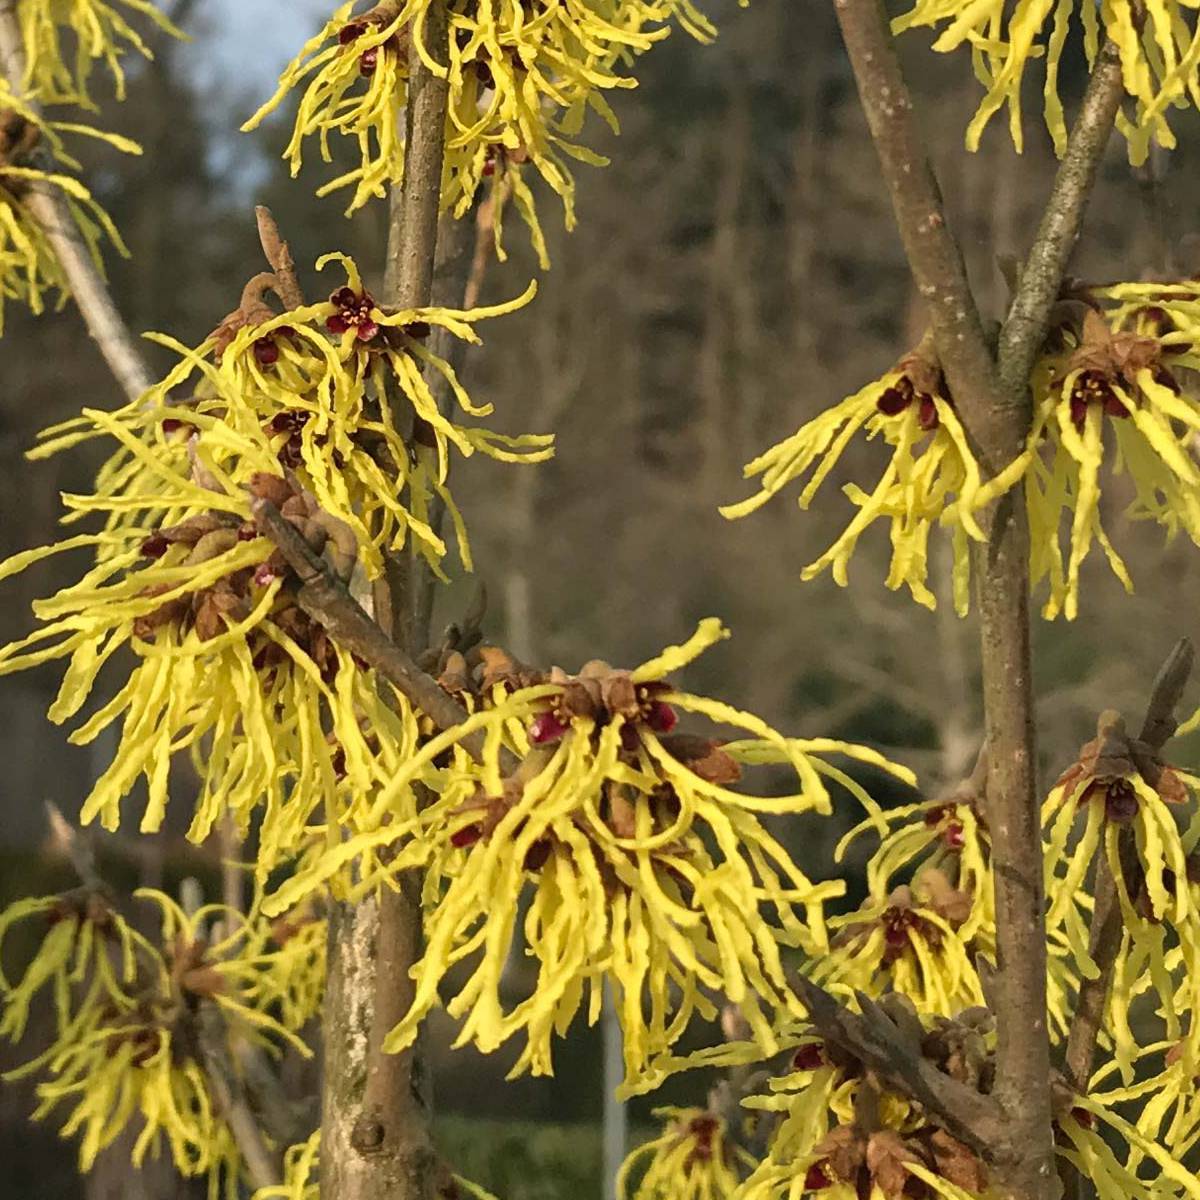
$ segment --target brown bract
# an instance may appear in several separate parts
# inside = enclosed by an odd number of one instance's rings
[[[1156,749],[1147,742],[1129,735],[1123,718],[1115,710],[1104,710],[1098,719],[1097,736],[1082,746],[1077,760],[1060,775],[1055,786],[1076,794],[1080,804],[1095,799],[1123,798],[1129,787],[1128,781],[1137,774],[1168,804],[1184,803],[1189,797],[1187,785],[1175,770],[1164,762]]]
[[[1136,386],[1138,372],[1156,367],[1161,361],[1162,347],[1157,339],[1128,331],[1114,331],[1101,313],[1089,307],[1083,319],[1080,343],[1068,362],[1069,371],[1092,371],[1112,379],[1119,379],[1131,387]]]
[[[256,326],[272,319],[278,314],[266,302],[265,297],[268,291],[280,295],[281,284],[274,272],[262,272],[253,276],[244,287],[238,307],[224,317],[208,336],[215,341],[214,357],[219,360],[237,333],[246,326]]]

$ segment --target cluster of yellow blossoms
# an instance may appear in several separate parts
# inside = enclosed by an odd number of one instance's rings
[[[47,994],[52,1001],[53,1035],[45,1051],[6,1075],[7,1080],[39,1074],[37,1118],[61,1112],[62,1136],[80,1136],[80,1168],[88,1171],[99,1153],[131,1125],[138,1131],[131,1155],[136,1168],[165,1141],[175,1164],[184,1176],[207,1177],[209,1200],[240,1195],[241,1161],[232,1131],[212,1100],[205,1038],[221,1039],[213,1053],[229,1056],[239,1044],[276,1054],[286,1045],[306,1056],[311,1052],[293,1030],[296,1013],[279,1000],[316,988],[319,996],[304,1002],[310,1013],[319,1004],[320,974],[313,971],[312,955],[276,942],[266,921],[251,921],[214,904],[189,914],[164,893],[145,890],[134,895],[159,907],[160,931],[154,941],[138,931],[101,892],[82,888],[75,892],[18,902],[0,915],[0,941],[17,922],[44,922],[48,928],[21,979],[12,983],[0,976],[0,1034],[18,1042],[26,1030],[31,1006]],[[215,1006],[222,1020],[205,1025],[204,1007]]]
[[[1145,160],[1151,140],[1166,148],[1175,147],[1175,138],[1166,119],[1169,108],[1200,104],[1200,32],[1189,0],[1154,0],[1144,5],[1137,0],[1015,0],[913,0],[912,7],[893,22],[896,32],[919,27],[941,27],[933,49],[949,53],[965,45],[969,47],[975,72],[987,92],[967,132],[967,147],[977,149],[985,126],[1000,109],[1008,105],[1012,140],[1019,150],[1023,144],[1021,96],[1026,69],[1033,59],[1045,58],[1044,119],[1060,156],[1067,144],[1067,129],[1058,87],[1060,67],[1076,22],[1087,62],[1094,67],[1103,43],[1110,43],[1119,54],[1124,89],[1133,103],[1132,111],[1118,115],[1118,126],[1128,140],[1131,159],[1137,164]]]
[[[127,646],[136,652],[127,682],[74,732],[72,741],[86,743],[120,720],[118,751],[84,803],[83,818],[116,827],[121,801],[143,777],[148,787],[142,830],[157,830],[164,818],[173,757],[188,750],[202,783],[189,836],[202,841],[227,812],[244,833],[260,811],[258,878],[323,832],[331,842],[355,825],[372,795],[415,754],[419,724],[406,702],[297,606],[282,558],[255,523],[255,506],[271,502],[346,581],[370,580],[382,570],[382,552],[402,547],[410,535],[435,568],[446,548],[424,517],[432,493],[451,501],[445,484],[449,447],[518,459],[514,446],[532,445],[532,458],[549,454],[546,438],[509,439],[458,424],[438,412],[421,367],[444,374],[465,412],[479,414],[445,363],[422,345],[431,324],[473,340],[472,321],[503,310],[380,310],[364,291],[353,264],[344,259],[350,282],[328,301],[283,311],[241,309],[195,351],[172,343],[182,363],[142,399],[112,414],[93,410],[48,432],[36,454],[47,454],[101,435],[118,443],[90,494],[65,496],[70,521],[103,513],[103,529],[16,556],[0,567],[1,578],[57,553],[93,547],[97,562],[81,581],[34,605],[42,625],[27,638],[0,649],[0,675],[60,658],[69,661],[50,719],[68,721],[84,706],[108,664]],[[411,454],[396,428],[422,423],[429,455]]]
[[[1097,974],[1088,946],[1088,928],[1099,884],[1090,870],[1098,852],[1114,880],[1124,928],[1104,1025],[1112,1055],[1078,1095],[1057,1077],[1054,1082],[1057,1151],[1107,1196],[1156,1200],[1200,1196],[1200,1184],[1184,1164],[1200,1137],[1194,1080],[1200,1072],[1196,1034],[1198,903],[1196,780],[1163,762],[1159,751],[1169,729],[1148,728],[1134,739],[1112,713],[1047,798],[1044,815],[1050,975],[1048,1018],[1054,1040],[1064,1040],[1081,983]],[[886,834],[867,866],[868,897],[852,914],[830,918],[830,950],[806,962],[803,971],[854,1010],[873,997],[896,1027],[896,1035],[952,1078],[987,1095],[993,1082],[994,1029],[980,979],[986,965],[995,961],[995,923],[989,837],[978,790],[984,771],[947,797],[872,814],[843,838],[837,858],[868,829]],[[986,1154],[962,1144],[929,1108],[887,1089],[868,1066],[800,1020],[778,1033],[791,1063],[769,1070],[766,1091],[752,1081],[742,1104],[758,1117],[751,1136],[767,1148],[747,1170],[735,1135],[705,1179],[706,1195],[732,1200],[945,1197],[949,1200],[988,1200],[1001,1194],[992,1187]],[[659,1138],[634,1153],[625,1170],[634,1173],[641,1156],[652,1159],[640,1196],[693,1197],[695,1172],[680,1169],[691,1125],[672,1119]],[[738,1061],[748,1065],[765,1057],[751,1046]],[[711,1113],[701,1115],[726,1139],[727,1127]]]
[[[349,212],[400,183],[404,165],[404,118],[411,61],[414,55],[448,87],[442,203],[461,218],[485,185],[495,200],[495,249],[502,258],[501,214],[510,199],[530,229],[533,245],[544,267],[549,263],[532,193],[521,174],[529,163],[563,201],[568,229],[574,225],[574,187],[571,160],[602,166],[607,160],[578,142],[587,113],[593,109],[615,132],[618,121],[604,94],[637,84],[623,69],[668,33],[673,20],[704,41],[716,31],[688,0],[590,0],[585,4],[516,0],[453,0],[447,7],[448,30],[430,28],[431,0],[384,0],[366,7],[352,0],[342,5],[282,75],[276,94],[245,124],[253,129],[295,89],[303,87],[293,132],[284,154],[295,176],[301,168],[305,140],[316,135],[324,161],[331,162],[330,137],[345,136],[357,141],[359,163],[321,187],[318,195],[352,187]]]
[[[803,1013],[785,974],[781,946],[819,955],[827,948],[822,903],[842,891],[841,883],[814,883],[798,870],[762,820],[764,815],[831,809],[822,776],[846,777],[821,756],[835,751],[912,778],[866,748],[825,740],[787,740],[757,718],[717,701],[677,690],[663,679],[727,634],[710,618],[688,642],[629,672],[591,662],[578,675],[533,673],[500,656],[481,663],[469,721],[427,741],[378,794],[369,830],[311,858],[264,905],[268,913],[290,907],[365,853],[386,844],[397,846],[380,873],[422,869],[427,910],[424,954],[414,967],[415,995],[410,1011],[388,1038],[388,1049],[407,1047],[439,999],[439,986],[455,964],[473,964],[446,1010],[463,1022],[456,1041],[489,1053],[520,1033],[527,1041],[512,1074],[552,1072],[551,1037],[563,1034],[584,1005],[590,1023],[598,1019],[606,979],[616,988],[623,1030],[627,1092],[646,1090],[683,1064],[669,1055],[695,1018],[714,1018],[718,995],[739,1004],[760,1046],[775,1047],[777,1022]],[[759,797],[731,789],[746,763],[783,763],[795,778],[794,794]],[[538,969],[527,995],[506,1012],[500,984],[520,934]],[[748,740],[727,743],[674,730],[680,711],[747,732]],[[406,823],[383,820],[418,779],[435,797]],[[463,737],[485,733],[481,760],[462,748]],[[446,682],[467,690],[466,675]]]
[[[49,117],[42,111],[48,106],[68,105],[96,110],[88,85],[95,63],[104,62],[119,99],[124,97],[124,76],[121,59],[128,49],[151,58],[149,47],[121,11],[143,15],[169,34],[179,34],[148,0],[16,0],[15,13],[21,36],[24,68],[22,78],[0,78],[0,330],[2,334],[4,301],[13,300],[41,314],[47,293],[55,292],[60,305],[70,291],[63,268],[41,222],[32,216],[24,203],[32,188],[60,193],[98,269],[102,270],[101,245],[106,239],[122,254],[128,253],[114,225],[83,183],[67,172],[80,166],[65,148],[63,134],[97,138],[126,153],[140,153],[140,148],[128,139],[81,124]]]
[[[954,541],[953,599],[956,610],[965,614],[970,602],[970,543],[983,539],[976,517],[980,509],[1018,485],[1023,492],[1031,529],[1033,587],[1047,587],[1043,616],[1077,616],[1081,565],[1097,541],[1119,579],[1132,589],[1126,566],[1101,524],[1100,487],[1106,464],[1114,477],[1128,476],[1133,490],[1124,515],[1160,524],[1169,538],[1181,531],[1200,546],[1200,468],[1193,449],[1200,432],[1200,400],[1187,391],[1189,373],[1200,366],[1200,286],[1191,281],[1175,284],[1122,284],[1091,291],[1085,301],[1064,303],[1031,377],[1035,413],[1027,447],[994,477],[985,483],[947,391],[929,338],[901,360],[892,371],[809,422],[746,466],[746,476],[761,475],[760,491],[746,500],[720,509],[729,518],[745,517],[798,478],[808,477],[798,502],[805,509],[859,432],[882,437],[892,452],[873,489],[848,482],[843,489],[857,512],[834,544],[801,573],[806,580],[830,567],[837,582],[845,587],[849,561],[863,533],[876,521],[889,521],[892,551],[888,588],[907,587],[918,602],[933,608],[937,598],[928,585],[927,541],[935,527],[949,527]]]

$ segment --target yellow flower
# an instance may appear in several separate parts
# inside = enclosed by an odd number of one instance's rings
[[[283,1184],[257,1189],[252,1195],[252,1200],[319,1200],[320,1188],[317,1178],[321,1135],[319,1128],[305,1142],[289,1147],[284,1154]]]
[[[32,164],[34,151],[45,146],[51,157],[68,168],[78,168],[78,163],[66,150],[60,134],[66,132],[95,137],[129,153],[141,153],[138,147],[127,139],[69,123],[46,121],[0,77],[0,335],[3,331],[4,302],[12,300],[25,305],[37,315],[44,311],[47,293],[57,292],[56,304],[61,307],[69,293],[69,285],[59,259],[41,224],[30,215],[22,202],[32,184],[49,185],[61,192],[67,208],[97,267],[103,271],[101,244],[107,239],[123,256],[129,253],[109,216],[78,178]]]
[[[1097,1095],[1075,1098],[1074,1105],[1056,1120],[1056,1141],[1058,1154],[1077,1169],[1097,1189],[1097,1195],[1132,1200],[1160,1200],[1163,1196],[1200,1198],[1200,1181],[1182,1160],[1182,1155],[1146,1136],[1104,1102],[1109,1098]],[[1103,1133],[1096,1125],[1108,1126]]]
[[[1061,611],[1072,620],[1078,611],[1079,570],[1096,539],[1115,573],[1129,591],[1133,585],[1124,563],[1102,527],[1100,510],[1101,470],[1110,455],[1116,475],[1127,471],[1136,493],[1128,514],[1163,525],[1169,538],[1182,530],[1200,546],[1200,469],[1189,455],[1188,442],[1200,429],[1200,404],[1182,390],[1174,368],[1200,365],[1190,327],[1159,336],[1160,317],[1146,312],[1147,302],[1121,303],[1105,314],[1089,308],[1080,326],[1068,322],[1056,332],[1062,348],[1049,350],[1034,368],[1033,387],[1037,409],[1028,452],[1032,464],[1024,480],[1031,530],[1033,583],[1048,580],[1050,594],[1042,614],[1051,619]],[[1070,513],[1069,553],[1064,554],[1059,527],[1064,513]],[[1105,294],[1117,299],[1139,294],[1124,286]]]
[[[948,1015],[985,1002],[973,955],[981,940],[986,950],[993,931],[980,918],[991,910],[990,902],[977,903],[969,893],[953,886],[939,869],[925,866],[910,885],[901,885],[879,898],[868,899],[857,911],[828,919],[830,928],[838,930],[829,951],[813,961],[808,971],[814,981],[836,993],[850,995],[859,990],[874,997],[890,990],[910,1000],[919,1013]],[[991,888],[990,876],[980,886]]]
[[[50,1047],[5,1077],[39,1075],[37,1119],[66,1107],[62,1136],[80,1136],[80,1166],[85,1172],[132,1121],[139,1122],[131,1157],[136,1168],[165,1141],[176,1167],[185,1176],[208,1176],[209,1198],[237,1196],[241,1165],[233,1135],[214,1105],[194,1038],[182,1032],[200,1002],[212,1003],[229,1022],[223,1036],[245,1038],[272,1051],[285,1042],[307,1055],[308,1049],[240,984],[245,972],[235,959],[238,951],[261,944],[264,932],[218,905],[206,906],[189,916],[165,894],[144,890],[134,894],[157,905],[161,913],[161,938],[158,947],[136,932],[96,893],[81,892],[19,903],[0,915],[0,932],[19,920],[39,915],[57,918],[19,984],[3,983],[4,1018],[0,1030],[14,1040],[21,1035],[29,1002],[43,987],[52,987],[58,1019]],[[205,932],[214,921],[231,930],[210,946]]]
[[[313,862],[265,902],[267,911],[283,910],[370,847],[405,839],[389,871],[420,867],[426,872],[425,953],[414,969],[416,995],[409,1013],[386,1041],[389,1051],[409,1045],[424,1017],[439,1003],[438,988],[454,963],[472,964],[446,1011],[463,1022],[456,1041],[489,1052],[522,1032],[527,1042],[512,1074],[551,1072],[551,1035],[564,1033],[586,999],[589,1022],[597,1020],[606,977],[618,991],[628,1091],[655,1086],[662,1074],[687,1063],[667,1056],[694,1018],[715,1016],[714,991],[740,1007],[761,1047],[777,1044],[771,1016],[803,1013],[786,977],[780,946],[824,949],[823,901],[842,892],[842,883],[814,884],[792,862],[762,821],[762,814],[830,810],[817,761],[842,743],[788,741],[750,713],[672,688],[663,678],[727,634],[710,618],[688,642],[629,672],[592,662],[575,677],[558,670],[532,678],[486,683],[475,713],[463,725],[430,739],[375,800],[381,812],[439,757],[452,752],[454,762],[427,783],[439,797],[410,822],[363,834]],[[758,747],[673,732],[680,710],[741,729],[772,748],[798,780],[795,794],[777,797],[748,795],[730,788]],[[528,996],[506,1011],[499,986],[511,946],[521,934],[538,972]],[[486,736],[481,763],[461,750],[462,737],[480,729]],[[500,758],[505,748],[520,764],[507,777]]]
[[[726,1200],[733,1195],[739,1181],[739,1168],[754,1167],[754,1158],[729,1138],[726,1120],[707,1110],[699,1108],[663,1107],[653,1110],[654,1118],[666,1126],[658,1136],[638,1147],[627,1156],[617,1176],[616,1189],[618,1200]],[[630,1177],[648,1157],[636,1187],[630,1187]]]
[[[969,539],[983,540],[973,512],[1012,485],[1013,471],[1008,469],[985,486],[927,341],[902,359],[893,370],[802,426],[795,434],[763,453],[744,468],[746,477],[761,475],[760,491],[742,502],[719,509],[729,519],[752,513],[794,480],[809,476],[798,500],[805,510],[857,434],[864,430],[869,439],[880,435],[892,450],[889,462],[872,491],[848,483],[843,490],[858,511],[835,543],[801,573],[807,581],[830,567],[838,585],[847,586],[847,566],[861,536],[876,520],[889,521],[893,552],[886,587],[907,586],[916,601],[932,609],[937,601],[926,584],[929,535],[937,523],[951,526],[954,546],[954,604],[963,613],[969,604]]]
[[[933,1123],[929,1115],[897,1094],[875,1088],[863,1078],[863,1066],[842,1052],[810,1041],[798,1050],[792,1071],[770,1080],[771,1094],[747,1097],[746,1107],[783,1114],[771,1135],[766,1155],[735,1193],[737,1200],[795,1200],[809,1196],[823,1200],[859,1200],[864,1196],[894,1200],[917,1194],[959,1200],[994,1196],[984,1164],[967,1147]],[[928,1040],[936,1043],[952,1034],[959,1052],[959,1075],[964,1064],[978,1067],[987,1057],[983,1034],[965,1021],[941,1023],[929,1031]],[[864,1103],[876,1115],[868,1127],[858,1121]],[[977,1086],[977,1077],[961,1079]]]
[[[476,344],[475,323],[513,311],[533,298],[535,285],[514,301],[467,311],[439,308],[383,310],[366,291],[354,262],[342,255],[327,255],[316,264],[342,263],[349,281],[326,301],[276,313],[263,301],[263,276],[250,281],[239,308],[194,350],[159,334],[154,338],[179,353],[181,363],[141,399],[113,417],[158,455],[191,453],[186,436],[166,447],[148,424],[147,410],[159,406],[173,433],[193,426],[241,443],[240,455],[259,471],[291,470],[327,516],[345,525],[357,541],[364,568],[372,579],[382,572],[384,551],[403,548],[409,536],[439,576],[447,546],[428,521],[433,497],[443,500],[453,521],[464,566],[472,566],[466,530],[447,484],[451,452],[467,456],[478,452],[503,462],[541,462],[554,454],[552,435],[509,436],[464,423],[441,412],[424,374],[429,371],[445,378],[459,410],[470,418],[490,415],[493,406],[473,403],[449,364],[423,345],[433,326]],[[99,493],[156,485],[132,479],[134,451],[126,443],[96,481]],[[36,457],[53,453],[103,432],[87,417],[47,430]],[[171,394],[184,387],[193,395],[187,409],[171,409]]]
[[[154,56],[145,41],[125,17],[124,12],[142,15],[171,36],[184,36],[149,0],[37,0],[17,0],[16,8],[22,35],[27,68],[22,86],[36,93],[43,104],[74,104],[93,111],[97,108],[87,88],[94,64],[102,61],[111,75],[118,100],[125,99],[125,75],[121,60],[129,48],[149,60]],[[67,30],[67,47],[62,44]]]
[[[705,41],[716,31],[688,0],[592,0],[587,5],[549,4],[533,11],[519,0],[500,0],[450,11],[448,39],[443,46],[428,45],[425,24],[430,0],[386,0],[357,12],[353,1],[343,5],[282,74],[277,92],[242,128],[253,129],[295,88],[304,86],[292,135],[284,154],[295,176],[301,169],[305,139],[317,136],[323,161],[331,162],[330,135],[349,136],[357,141],[360,164],[319,188],[319,195],[352,186],[351,212],[400,182],[403,169],[403,129],[411,45],[433,72],[449,83],[442,203],[461,217],[470,207],[481,187],[489,184],[500,201],[511,197],[527,224],[543,267],[547,264],[544,240],[522,166],[528,162],[562,199],[568,229],[574,225],[574,184],[569,165],[571,159],[601,166],[607,161],[577,141],[587,114],[592,109],[615,131],[618,121],[604,97],[608,90],[637,86],[621,69],[668,33],[672,19]]]
[[[42,624],[29,636],[0,649],[0,675],[67,658],[63,683],[48,715],[60,723],[81,711],[103,670],[124,647],[132,650],[127,681],[70,736],[85,745],[118,719],[122,727],[116,753],[84,802],[82,818],[116,828],[122,800],[144,776],[148,791],[141,829],[156,830],[164,819],[172,760],[188,750],[202,782],[189,836],[203,841],[223,814],[231,812],[242,830],[261,811],[258,875],[264,879],[278,859],[305,847],[317,833],[336,841],[341,824],[353,829],[373,790],[392,776],[417,744],[417,719],[402,698],[329,638],[296,604],[286,585],[286,571],[271,541],[259,536],[250,518],[253,496],[267,496],[346,575],[356,562],[354,541],[303,492],[271,472],[280,464],[265,440],[242,439],[224,422],[191,409],[139,408],[147,440],[131,432],[128,419],[87,410],[85,419],[117,440],[128,456],[104,493],[64,497],[74,514],[98,512],[122,518],[100,533],[78,535],[52,546],[19,554],[0,566],[0,579],[60,551],[101,546],[98,564],[77,583],[33,605]]]
[[[1097,737],[1082,748],[1078,762],[1064,772],[1043,806],[1048,932],[1070,951],[1078,977],[1095,977],[1097,969],[1090,957],[1088,919],[1093,900],[1087,891],[1089,871],[1097,852],[1104,854],[1116,884],[1124,928],[1108,1003],[1107,1023],[1117,1064],[1128,1078],[1139,1053],[1130,1009],[1143,994],[1154,1000],[1167,1037],[1175,1041],[1187,1034],[1197,1048],[1200,1044],[1185,1022],[1200,1000],[1200,903],[1192,891],[1196,870],[1193,852],[1200,830],[1193,816],[1188,832],[1182,834],[1173,811],[1191,802],[1194,779],[1166,765],[1141,742],[1128,738],[1116,712],[1101,714]],[[1123,842],[1135,856],[1136,868],[1130,874]]]
[[[1164,113],[1167,106],[1195,103],[1200,95],[1200,39],[1187,0],[1158,0],[1143,6],[1132,0],[1082,0],[915,0],[910,10],[893,23],[897,32],[917,27],[943,27],[933,49],[949,53],[964,45],[970,46],[975,72],[985,88],[985,96],[967,131],[967,146],[975,151],[988,121],[1005,105],[1009,107],[1011,138],[1019,151],[1023,145],[1021,93],[1026,69],[1032,60],[1045,57],[1045,121],[1060,155],[1066,150],[1067,130],[1058,90],[1059,65],[1076,19],[1088,64],[1094,66],[1102,41],[1111,41],[1119,51],[1125,90],[1134,103],[1133,116],[1121,114],[1117,123],[1129,142],[1131,160],[1138,164],[1145,159],[1151,138],[1165,148],[1176,145]]]

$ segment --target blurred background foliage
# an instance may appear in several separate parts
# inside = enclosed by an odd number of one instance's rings
[[[980,716],[972,621],[926,611],[882,589],[887,547],[882,535],[862,542],[845,591],[826,577],[801,587],[798,571],[830,542],[849,510],[836,485],[878,469],[877,445],[856,447],[812,512],[800,515],[790,494],[743,522],[725,523],[715,507],[744,495],[740,466],[817,411],[886,369],[920,335],[921,323],[829,6],[814,0],[758,0],[746,11],[725,0],[711,5],[723,35],[709,48],[675,35],[639,64],[640,89],[616,96],[622,135],[594,134],[613,165],[579,171],[579,229],[564,234],[551,196],[541,204],[554,264],[534,305],[484,328],[485,348],[470,352],[465,370],[475,396],[495,402],[498,428],[558,432],[558,458],[537,469],[468,461],[456,486],[490,598],[488,633],[523,659],[574,668],[593,656],[628,665],[689,633],[698,617],[720,615],[735,634],[691,669],[688,685],[757,712],[787,732],[867,741],[914,767],[930,795],[968,771],[978,748]],[[156,43],[156,62],[133,72],[129,100],[104,118],[146,148],[139,160],[97,151],[87,163],[94,188],[124,231],[134,256],[111,264],[112,287],[130,324],[197,342],[237,303],[243,281],[260,269],[252,205],[268,203],[292,245],[310,296],[331,287],[307,269],[321,252],[343,248],[378,273],[386,227],[381,203],[346,222],[336,200],[316,200],[319,165],[292,182],[276,156],[287,134],[280,120],[253,137],[232,133],[272,84],[267,51],[299,46],[322,14],[320,1],[260,0],[245,8],[182,0],[166,8],[197,37],[194,46]],[[511,1055],[448,1054],[448,1028],[436,1019],[431,1028],[442,1141],[457,1170],[511,1200],[599,1194],[601,1058],[596,1032],[575,1029],[559,1053],[556,1079],[502,1082]],[[1117,525],[1114,536],[1139,586],[1130,598],[1092,555],[1079,621],[1037,627],[1040,740],[1047,779],[1068,763],[1103,706],[1136,711],[1159,661],[1180,634],[1195,634],[1200,565],[1193,550]],[[60,490],[82,490],[97,461],[87,450],[31,466],[21,458],[39,428],[89,405],[115,407],[119,397],[73,311],[34,319],[12,308],[0,353],[0,555],[53,539]],[[1044,133],[1032,118],[1021,158],[996,122],[975,156],[962,150],[962,132],[978,96],[967,58],[931,56],[918,34],[903,43],[944,188],[986,313],[998,318],[1006,295],[997,260],[1025,248],[1055,165]],[[0,690],[0,755],[6,764],[0,835],[0,901],[62,887],[70,876],[45,850],[44,799],[73,814],[104,747],[73,749],[43,715],[57,683],[54,669],[6,679]],[[1134,173],[1113,144],[1075,267],[1089,281],[1200,270],[1192,236],[1200,153],[1195,114],[1180,118],[1180,150]],[[189,1192],[152,1167],[136,1174],[114,1153],[84,1185],[51,1128],[29,1126],[30,1090],[0,1086],[0,1152],[7,1195],[160,1200]],[[194,873],[216,892],[219,851],[182,842],[185,803],[175,805],[173,828],[150,840],[128,830],[99,842],[112,881],[172,885]],[[58,558],[3,585],[0,631],[6,641],[30,628],[29,601],[70,579],[78,564]],[[848,799],[833,821],[796,821],[780,830],[807,871],[829,876],[833,841],[858,815]],[[484,301],[516,295],[537,270],[512,217],[509,263],[488,270]],[[653,1102],[697,1102],[707,1083],[683,1076]],[[470,594],[465,582],[447,590],[438,619],[451,620]],[[1066,92],[1082,90],[1083,65],[1066,63]],[[932,562],[943,595],[948,591],[949,559]],[[649,1121],[650,1099],[631,1106],[635,1128]],[[24,953],[16,940],[4,950],[9,969]]]

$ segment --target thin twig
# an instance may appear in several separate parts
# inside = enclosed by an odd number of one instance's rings
[[[1109,41],[1100,51],[1032,247],[1022,268],[1016,294],[1000,335],[998,360],[1001,387],[1008,396],[1026,392],[1033,363],[1044,339],[1050,311],[1059,294],[1124,92],[1119,50]]]
[[[839,1047],[866,1065],[898,1092],[917,1101],[952,1134],[990,1161],[995,1161],[1010,1148],[1005,1114],[995,1100],[942,1072],[924,1056],[881,1007],[859,992],[861,1015],[851,1012],[829,993],[803,977],[796,983],[811,1022],[825,1040]]]
[[[89,332],[121,389],[130,400],[137,400],[153,383],[153,379],[136,343],[113,301],[107,285],[78,229],[63,194],[51,184],[34,179],[22,195],[21,204],[43,230],[68,281],[71,294]],[[25,56],[15,0],[0,0],[0,66],[15,92],[20,93],[25,73]],[[23,101],[38,112],[37,106],[25,96]]]
[[[257,1119],[241,1088],[229,1051],[224,1020],[217,1006],[210,1001],[201,1001],[194,1015],[195,1033],[209,1089],[233,1136],[243,1163],[255,1189],[275,1187],[282,1181],[280,1164],[267,1146]]]
[[[320,557],[316,555],[296,528],[267,500],[255,500],[254,511],[258,527],[272,540],[300,581],[295,600],[303,610],[326,629],[340,647],[355,654],[374,667],[441,730],[449,729],[467,720],[468,712],[419,667],[415,660],[378,626]],[[482,735],[463,738],[463,746],[474,754],[482,753]]]

